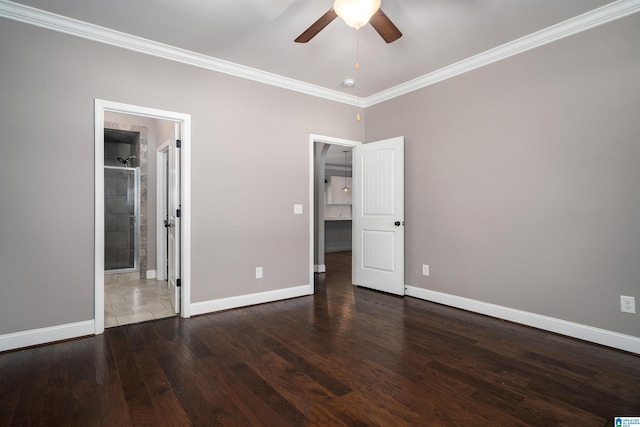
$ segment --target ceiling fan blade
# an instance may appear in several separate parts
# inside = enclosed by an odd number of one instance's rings
[[[381,9],[378,10],[372,17],[369,22],[385,41],[386,43],[390,43],[400,38],[402,34],[398,28],[393,23]]]
[[[332,7],[331,9],[324,14],[306,30],[299,36],[295,40],[295,42],[300,43],[305,43],[309,41],[314,37],[324,28],[330,23],[338,16]]]

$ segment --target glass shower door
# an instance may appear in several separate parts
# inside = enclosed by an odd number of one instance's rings
[[[105,271],[138,271],[139,209],[139,183],[140,177],[139,168],[134,168],[111,166],[104,166],[105,180]]]

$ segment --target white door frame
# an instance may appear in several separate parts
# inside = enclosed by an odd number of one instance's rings
[[[168,251],[166,237],[166,228],[164,221],[167,216],[167,187],[166,180],[168,172],[166,164],[167,163],[168,151],[171,141],[166,141],[157,148],[156,153],[156,272],[158,280],[167,280],[167,263]],[[161,240],[159,236],[164,236]]]
[[[104,112],[111,112],[148,117],[156,119],[167,120],[181,123],[182,131],[181,161],[182,229],[181,251],[182,255],[181,278],[181,317],[190,317],[190,244],[191,230],[190,217],[191,157],[190,153],[191,141],[191,115],[98,99],[94,101],[94,129],[95,175],[94,179],[95,207],[95,234],[94,265],[95,311],[94,318],[95,334],[100,334],[104,332],[104,187]]]
[[[316,247],[314,235],[315,217],[315,204],[314,200],[315,188],[315,143],[321,143],[337,145],[353,148],[363,143],[358,141],[320,135],[314,134],[309,134],[309,152],[310,158],[309,162],[310,168],[309,187],[310,195],[309,199],[310,231],[310,249],[309,272],[309,285],[311,294],[315,293],[314,284],[314,252]],[[355,189],[355,183],[351,185]]]

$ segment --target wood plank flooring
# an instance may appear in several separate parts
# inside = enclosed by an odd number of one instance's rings
[[[640,416],[640,357],[507,322],[411,298],[399,298],[350,285],[350,253],[334,253],[326,256],[327,273],[317,276],[316,295],[191,318],[168,318],[108,329],[103,335],[0,354],[0,426],[42,425],[47,426],[293,426],[310,425],[351,426],[613,426],[613,416]]]

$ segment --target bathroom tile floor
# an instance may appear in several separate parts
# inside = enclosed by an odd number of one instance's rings
[[[166,281],[135,279],[133,280],[121,280],[117,281],[105,280],[105,328],[167,317],[176,316],[171,300]]]

